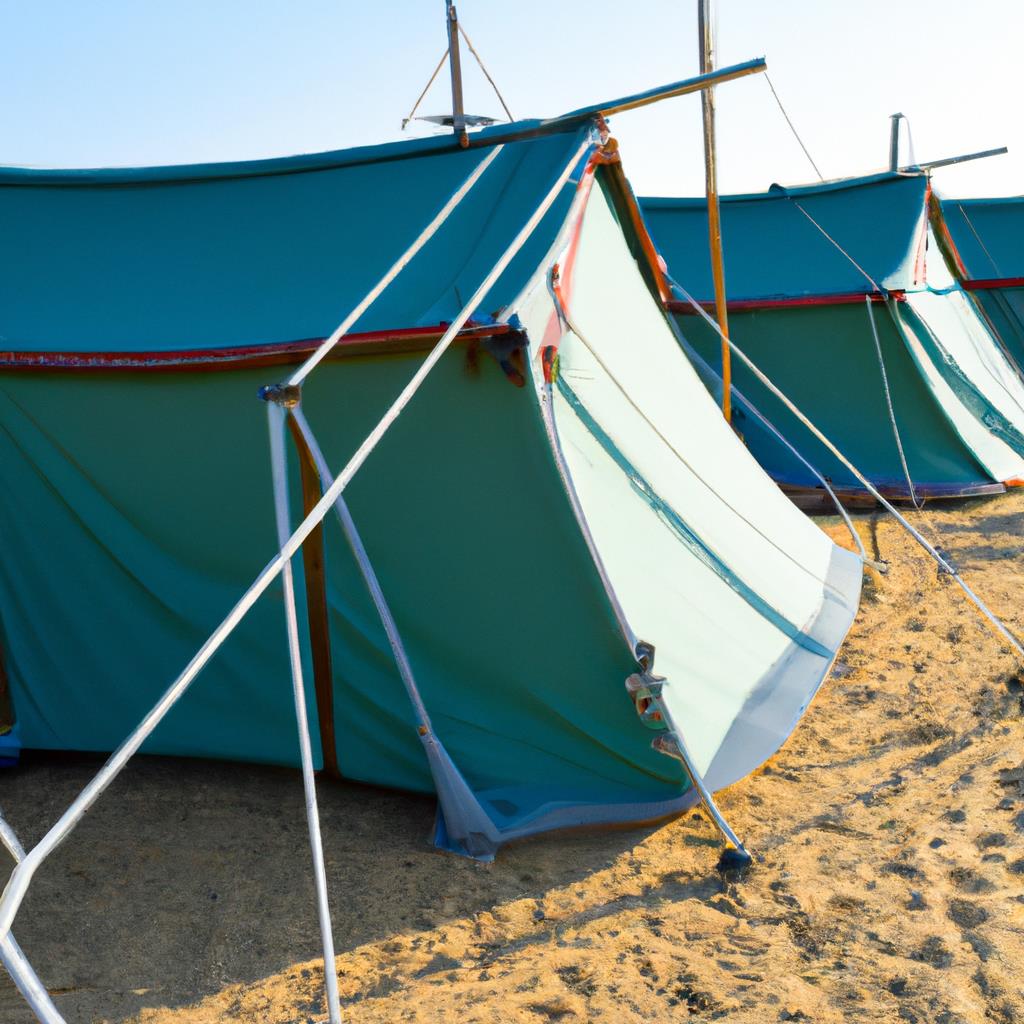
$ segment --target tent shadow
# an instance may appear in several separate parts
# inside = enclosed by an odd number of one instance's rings
[[[68,1020],[126,1019],[147,1006],[181,1007],[236,984],[255,981],[320,956],[301,781],[298,772],[278,768],[159,757],[139,757],[96,804],[69,839],[43,866],[15,923],[15,935]],[[434,798],[323,779],[318,788],[336,946],[339,954],[394,936],[426,930],[524,898],[542,901],[546,892],[605,869],[660,826],[576,831],[513,843],[490,866],[436,851],[428,842],[434,815]],[[98,756],[29,754],[20,767],[3,775],[3,811],[26,845],[37,840],[100,766]],[[699,827],[686,840],[697,858],[707,858],[707,880],[694,884],[709,897],[721,889],[714,871],[717,841]],[[33,1018],[5,976],[0,984],[0,1009],[7,1024],[31,1024]]]

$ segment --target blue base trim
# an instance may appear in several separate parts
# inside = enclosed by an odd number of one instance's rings
[[[19,725],[16,723],[9,732],[0,735],[0,767],[15,767],[19,762],[22,745],[20,739]]]

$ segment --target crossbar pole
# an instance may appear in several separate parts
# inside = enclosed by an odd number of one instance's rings
[[[908,172],[923,170],[925,171],[946,166],[1007,154],[1009,149],[1006,146],[965,154],[903,167],[901,170]]]

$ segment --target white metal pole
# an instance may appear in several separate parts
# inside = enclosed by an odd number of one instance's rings
[[[323,360],[370,306],[417,254],[448,218],[456,207],[503,150],[503,145],[496,145],[477,166],[402,255],[337,327],[289,378],[289,385],[300,385],[318,364]]]
[[[289,559],[282,568],[286,623],[296,719],[298,732],[309,839],[313,862],[317,909],[323,950],[326,1000],[330,1024],[341,1024],[341,1019],[336,964],[325,868],[303,676],[292,566]],[[267,403],[276,521],[279,542],[283,548],[288,541],[290,530],[286,456],[284,440],[284,410],[278,405]]]
[[[420,695],[404,644],[380,583],[350,512],[343,496],[339,497],[334,507],[343,532],[356,560],[358,567],[383,625],[397,667],[416,715],[417,725],[433,732],[428,713]],[[291,412],[313,458],[322,481],[328,487],[333,480],[327,461],[301,409],[297,406]]]
[[[8,933],[0,939],[0,958],[19,991],[41,1024],[67,1024],[56,1008],[47,990],[38,977],[12,935]]]

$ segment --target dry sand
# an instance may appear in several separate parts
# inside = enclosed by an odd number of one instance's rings
[[[724,1019],[744,1024],[779,1021],[955,1024],[1024,1021],[1024,771],[1021,675],[1006,646],[981,624],[962,596],[888,519],[859,516],[861,535],[893,564],[888,576],[868,578],[862,610],[833,674],[792,739],[762,772],[721,794],[721,807],[758,858],[745,881],[728,883],[715,872],[719,839],[698,813],[651,828],[541,838],[507,848],[490,867],[433,852],[424,843],[434,811],[430,800],[351,786],[320,786],[345,1021],[572,1022]],[[293,772],[140,758],[43,871],[15,929],[69,1021],[199,1024],[322,1020],[323,1010],[300,783]],[[914,516],[1018,633],[1024,633],[1024,492]],[[33,760],[0,780],[3,807],[26,839],[36,838],[95,768],[94,760]],[[0,983],[0,1021],[18,1024],[31,1020],[13,989]]]

